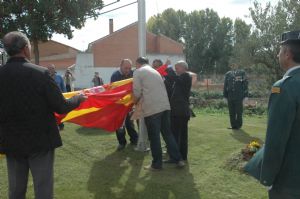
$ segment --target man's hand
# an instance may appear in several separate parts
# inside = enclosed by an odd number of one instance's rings
[[[81,103],[85,101],[88,97],[82,94],[79,94],[78,97],[79,102]]]
[[[165,63],[165,65],[169,66],[171,63],[171,62],[168,58]]]
[[[139,100],[139,98],[138,98],[133,95],[132,94],[132,98],[133,104],[137,104]]]

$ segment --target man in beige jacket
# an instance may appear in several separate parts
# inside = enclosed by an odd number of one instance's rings
[[[136,61],[136,65],[137,69],[133,75],[133,87],[134,101],[137,102],[142,99],[142,114],[144,118],[148,133],[152,155],[153,159],[151,164],[144,169],[153,170],[158,170],[162,169],[162,152],[160,138],[160,131],[162,134],[162,136],[167,145],[167,149],[171,159],[164,162],[169,163],[175,163],[179,167],[184,167],[184,162],[183,162],[176,143],[170,128],[170,106],[165,86],[162,78],[160,74],[154,69],[149,65],[148,59],[143,57],[139,57]]]

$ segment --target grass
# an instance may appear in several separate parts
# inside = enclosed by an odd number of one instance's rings
[[[233,131],[226,128],[229,123],[228,114],[218,114],[198,113],[197,118],[192,118],[189,124],[189,163],[186,168],[179,170],[173,165],[164,165],[164,169],[159,172],[149,172],[142,168],[151,162],[151,154],[134,151],[133,147],[128,145],[124,151],[116,152],[117,141],[115,135],[96,129],[87,129],[71,124],[66,124],[65,129],[61,134],[65,145],[56,151],[55,168],[55,199],[62,199],[132,199],[200,199],[267,199],[267,190],[251,177],[237,171],[224,168],[225,163],[232,153],[237,152],[253,139],[263,140],[265,136],[266,117],[245,117],[243,129],[239,131]],[[5,158],[0,163],[0,198],[7,198],[7,175]],[[27,198],[33,198],[33,185],[31,179],[29,180]]]

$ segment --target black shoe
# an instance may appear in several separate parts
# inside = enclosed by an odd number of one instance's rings
[[[171,159],[168,160],[164,160],[163,163],[170,164],[177,164],[179,162]]]
[[[236,127],[229,127],[226,129],[230,129],[237,130],[240,128]]]
[[[125,147],[125,145],[123,145],[119,144],[117,148],[117,151],[120,151],[124,149]]]
[[[145,171],[146,170],[153,171],[158,171],[162,170],[162,167],[154,167],[151,165],[146,165],[148,166],[144,166]]]

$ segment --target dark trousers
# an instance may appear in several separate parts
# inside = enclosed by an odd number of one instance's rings
[[[283,193],[277,190],[273,189],[272,188],[269,192],[269,199],[300,199],[300,195],[293,194]]]
[[[188,148],[188,125],[189,117],[172,116],[171,119],[171,129],[177,144],[183,160],[187,160]]]
[[[228,100],[228,106],[230,118],[231,127],[237,129],[241,128],[242,126],[242,122],[243,122],[242,118],[243,110],[243,101],[241,100]]]
[[[17,157],[10,155],[6,155],[7,165],[8,171],[9,193],[9,199],[25,199],[27,188],[29,169],[32,175],[35,195],[35,199],[53,199],[53,176],[54,154],[54,150],[50,150],[52,151],[35,153],[26,157]]]
[[[66,90],[67,92],[71,92],[71,85],[67,84],[66,85]]]
[[[144,118],[148,133],[148,137],[150,142],[150,147],[152,155],[153,160],[152,161],[152,167],[155,168],[162,168],[162,151],[160,137],[160,131],[162,134],[162,136],[166,144],[168,152],[170,156],[171,157],[169,158],[175,162],[182,160],[179,150],[173,135],[171,131],[170,120],[170,112],[171,111],[167,110]]]
[[[133,144],[137,144],[138,136],[138,135],[134,127],[134,124],[132,120],[130,120],[130,116],[128,115],[127,115],[125,120],[125,124],[120,128],[116,131],[116,135],[119,143],[121,145],[126,145],[127,142],[125,137],[126,133],[126,129],[130,138],[130,142]]]

